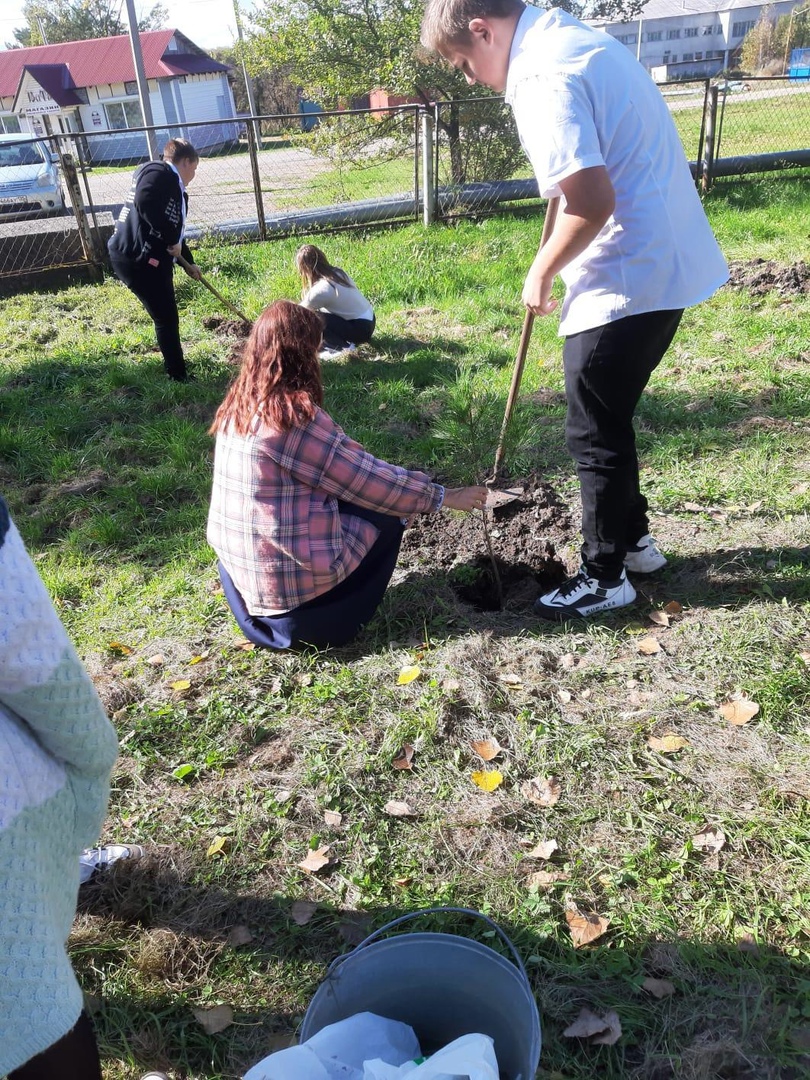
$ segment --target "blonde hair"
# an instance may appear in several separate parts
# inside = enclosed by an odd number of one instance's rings
[[[433,51],[440,51],[443,46],[453,43],[469,41],[469,23],[475,18],[507,18],[523,10],[526,6],[522,0],[427,0],[421,26],[421,42],[424,47]]]
[[[321,279],[326,279],[336,284],[351,286],[350,280],[344,271],[330,263],[323,252],[315,245],[308,244],[300,247],[296,254],[296,266],[302,278],[310,287]]]

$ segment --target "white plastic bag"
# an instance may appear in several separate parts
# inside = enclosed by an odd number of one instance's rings
[[[468,1034],[452,1042],[419,1064],[409,1060],[398,1067],[381,1060],[366,1060],[362,1080],[400,1080],[407,1075],[407,1080],[457,1080],[462,1077],[471,1080],[499,1080],[499,1072],[492,1038],[482,1034]]]
[[[243,1080],[362,1080],[364,1062],[373,1058],[379,1060],[381,1064],[397,1067],[422,1055],[419,1043],[412,1029],[408,1025],[364,1012],[323,1028],[303,1044],[271,1054],[255,1065],[245,1075]]]

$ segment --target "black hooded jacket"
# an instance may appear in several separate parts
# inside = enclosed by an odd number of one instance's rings
[[[111,258],[125,260],[140,266],[169,265],[173,259],[167,249],[180,241],[183,219],[183,210],[181,199],[185,198],[187,206],[188,197],[182,190],[179,177],[166,162],[150,162],[136,170],[123,207],[116,222],[114,232],[107,243]],[[194,261],[188,246],[183,242],[181,254],[189,263]]]

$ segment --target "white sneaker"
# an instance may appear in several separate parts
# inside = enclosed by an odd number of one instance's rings
[[[141,1077],[141,1080],[169,1080],[168,1076],[162,1072],[150,1072]]]
[[[667,563],[667,559],[658,548],[654,539],[648,534],[639,539],[636,544],[629,548],[626,554],[624,562],[626,569],[636,574],[651,574],[663,568]]]
[[[90,879],[95,871],[111,864],[122,858],[139,858],[143,856],[143,848],[138,845],[109,845],[90,849],[85,849],[79,857],[80,867],[80,883],[83,884]]]
[[[575,616],[586,617],[605,611],[626,606],[632,603],[636,597],[636,591],[628,580],[624,569],[619,580],[606,582],[590,577],[582,566],[578,573],[564,582],[561,586],[541,596],[534,604],[534,611],[543,618],[560,621]]]

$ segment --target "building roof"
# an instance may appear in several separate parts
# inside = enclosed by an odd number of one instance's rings
[[[136,80],[130,40],[128,35],[0,51],[0,98],[16,94],[23,68],[34,65],[67,66],[74,87],[81,88]],[[146,77],[153,79],[180,75],[227,71],[229,67],[214,60],[181,33],[173,28],[139,33]],[[167,53],[168,46],[174,37],[182,51]]]
[[[63,64],[30,64],[25,68],[40,87],[45,90],[56,103],[62,106],[72,106],[82,104],[81,99],[78,95],[67,65]]]
[[[739,8],[766,7],[770,0],[648,0],[641,10],[642,19],[666,18],[688,14],[714,14]]]

